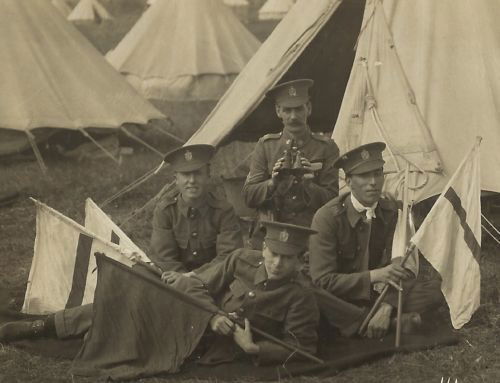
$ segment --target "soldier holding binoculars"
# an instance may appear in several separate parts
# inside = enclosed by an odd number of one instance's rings
[[[282,133],[264,135],[258,142],[254,150],[249,172],[243,190],[244,196],[247,206],[259,209],[259,218],[305,226],[310,226],[315,211],[338,194],[338,171],[332,166],[339,153],[337,145],[328,137],[311,131],[307,123],[312,110],[308,89],[313,85],[313,80],[301,79],[280,84],[268,91],[266,96],[275,99],[276,111],[284,126]]]

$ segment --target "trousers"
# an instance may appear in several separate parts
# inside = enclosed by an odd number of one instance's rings
[[[378,295],[374,295],[373,299],[368,302],[350,302],[337,297],[322,289],[316,287],[315,294],[319,308],[324,319],[332,326],[338,329],[342,335],[347,337],[355,335],[376,299]],[[403,312],[416,312],[420,314],[434,310],[444,303],[444,298],[440,289],[441,283],[439,279],[427,280],[429,281],[412,280],[403,282]],[[398,297],[398,292],[391,287],[384,301],[394,307],[397,307]]]

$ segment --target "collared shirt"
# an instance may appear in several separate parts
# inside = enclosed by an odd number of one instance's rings
[[[315,353],[317,344],[317,328],[319,321],[319,313],[314,296],[307,283],[299,274],[280,280],[272,280],[268,279],[263,257],[261,252],[247,249],[239,249],[234,252],[224,261],[207,269],[196,277],[205,283],[211,296],[216,297],[215,302],[222,310],[228,313],[235,313],[241,318],[248,318],[252,325],[308,352]],[[260,351],[258,357],[261,362],[282,362],[290,356],[291,352],[276,344],[261,338],[254,333],[254,341],[259,345]],[[233,360],[238,347],[230,337],[220,337],[221,342],[215,342],[204,362],[209,363],[214,363]]]
[[[364,213],[356,210],[348,193],[334,199],[318,210],[313,219],[312,228],[319,233],[310,237],[309,260],[311,277],[316,285],[341,298],[348,300],[369,300],[371,296],[371,284],[369,270],[385,266],[390,263],[392,247],[392,243],[398,215],[396,202],[384,199],[380,199],[375,211],[377,216],[372,220],[370,239],[368,244],[369,226],[364,220]],[[369,245],[369,258],[368,263],[362,262]]]
[[[314,179],[309,183],[304,183],[302,178],[291,175],[282,177],[280,182],[275,190],[271,191],[268,184],[274,166],[277,160],[283,156],[285,150],[289,150],[294,137],[285,130],[281,133],[265,135],[256,143],[250,166],[250,170],[243,188],[243,193],[247,206],[257,208],[259,212],[277,221],[309,226],[316,210],[338,194],[338,171],[332,166],[339,154],[338,148],[334,141],[323,135],[312,133],[308,130],[299,138],[295,137],[295,144],[301,155],[309,160],[318,170],[314,172]]]
[[[366,217],[367,219],[371,219],[376,218],[376,215],[375,210],[378,205],[378,201],[376,202],[371,206],[368,207],[364,206],[351,192],[351,201],[353,206],[356,211],[362,213],[362,212],[366,212]]]
[[[216,199],[212,194],[207,193],[206,202],[198,207],[192,207],[183,200],[180,194],[168,197],[157,205],[153,219],[153,230],[151,238],[151,260],[165,271],[170,270],[181,272],[193,271],[197,273],[200,272],[211,264],[222,261],[229,253],[243,246],[242,234],[238,220],[231,205],[224,201]]]

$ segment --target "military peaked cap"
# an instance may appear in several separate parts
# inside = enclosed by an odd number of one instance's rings
[[[164,162],[170,165],[174,171],[181,172],[191,172],[199,169],[210,162],[215,152],[215,146],[204,144],[196,144],[194,145],[187,145],[173,150],[165,155]]]
[[[307,250],[309,236],[317,232],[307,227],[284,223],[271,221],[260,221],[266,229],[265,242],[266,246],[274,253],[288,255],[299,255]]]
[[[382,168],[385,162],[383,159],[382,154],[386,146],[386,144],[382,142],[375,142],[373,143],[365,144],[343,154],[335,161],[334,166],[339,169],[343,169],[346,175],[361,174]]]
[[[274,99],[277,104],[287,107],[297,107],[303,105],[309,101],[309,94],[308,90],[314,83],[314,81],[310,79],[299,79],[279,84],[274,87],[267,92],[266,96]]]

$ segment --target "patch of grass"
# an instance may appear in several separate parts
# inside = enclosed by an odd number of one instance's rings
[[[17,190],[23,195],[13,206],[0,209],[0,284],[7,287],[14,297],[16,307],[21,308],[32,256],[35,233],[35,209],[33,203],[26,197],[33,196],[83,224],[84,204],[85,198],[90,197],[99,203],[157,165],[159,160],[156,155],[144,150],[137,150],[133,156],[125,157],[120,167],[108,159],[78,161],[48,158],[47,163],[50,169],[48,177],[43,177],[36,162],[24,162],[0,167],[2,178],[0,193]],[[496,382],[500,376],[500,354],[497,343],[500,338],[500,309],[498,277],[500,270],[500,260],[497,246],[487,240],[483,247],[483,257],[481,262],[482,280],[482,305],[469,324],[459,331],[462,341],[458,345],[420,352],[397,355],[342,372],[335,377],[335,382],[440,382],[441,377],[456,379],[460,382]],[[51,359],[32,355],[12,347],[0,346],[0,382],[70,382],[72,377],[68,375],[69,361]],[[130,193],[125,195],[103,209],[117,222],[138,207],[143,205],[158,192],[172,177],[166,169]],[[126,232],[147,252],[150,229],[150,211],[141,215],[124,226]],[[306,378],[296,378],[295,382],[326,382],[332,379]],[[147,382],[162,382],[166,379],[151,379]],[[77,382],[91,381],[78,378]]]

